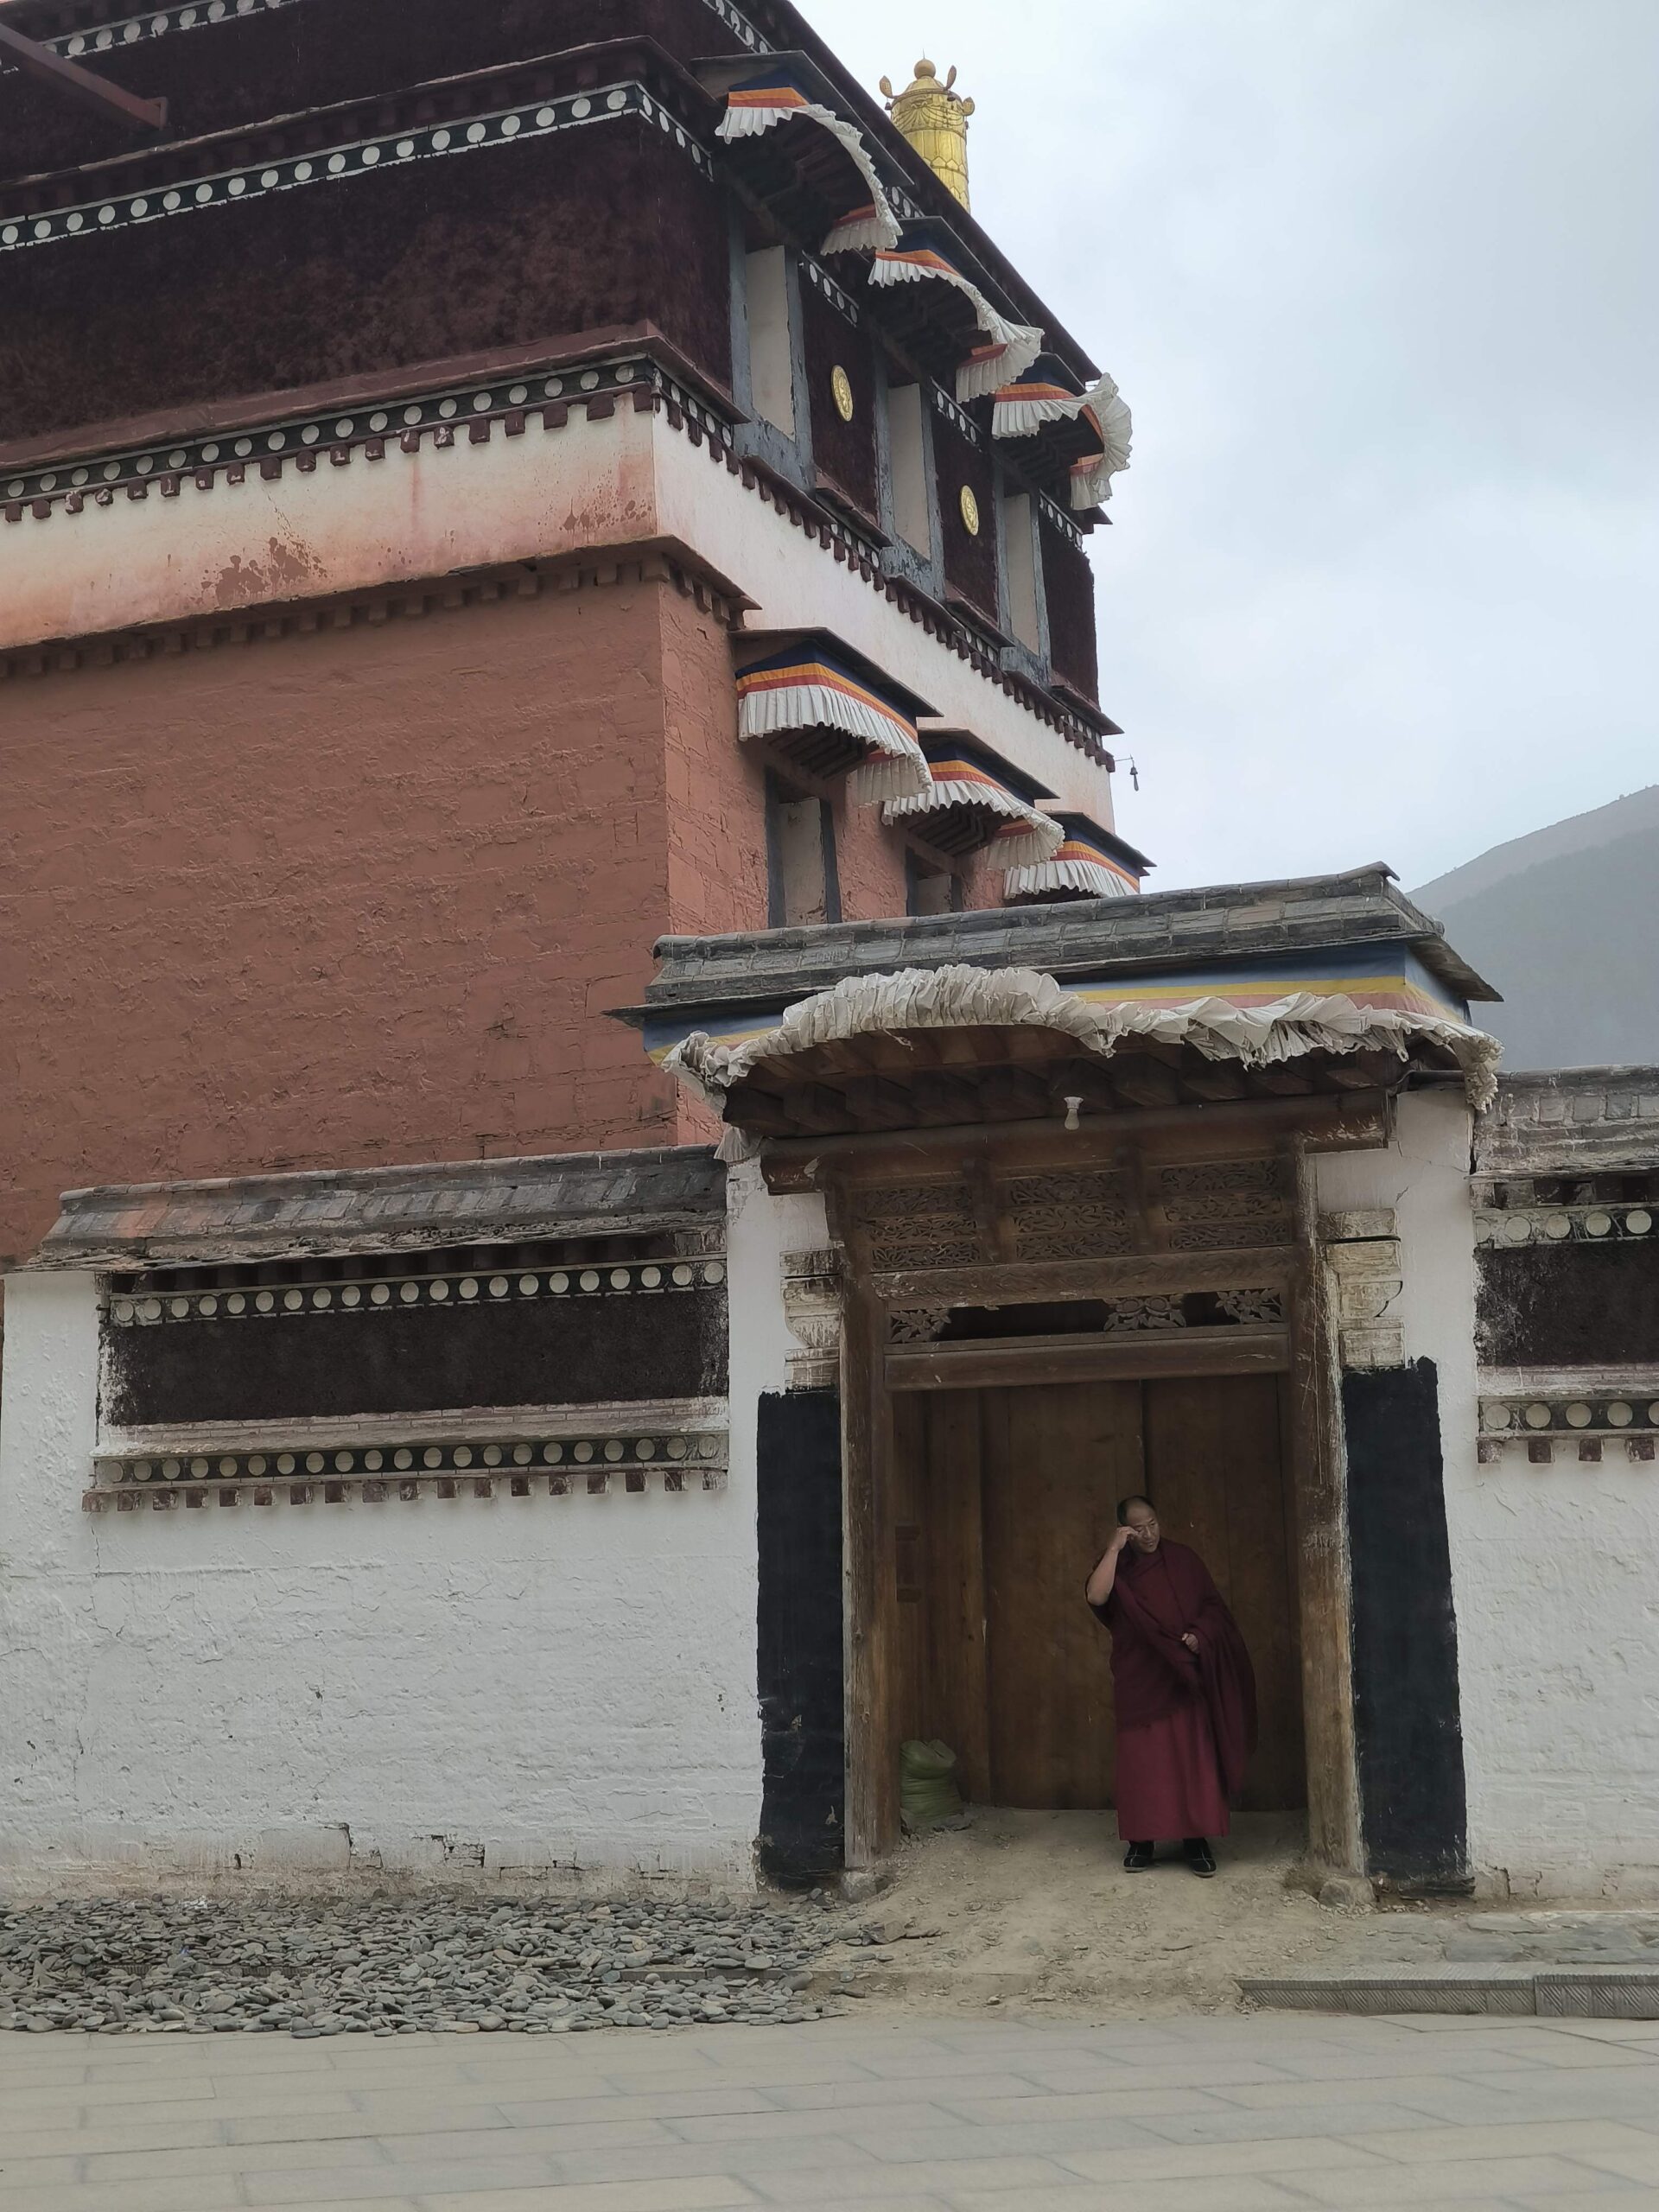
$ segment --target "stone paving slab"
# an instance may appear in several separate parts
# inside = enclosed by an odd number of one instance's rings
[[[813,2212],[1616,2212],[1619,2204],[1659,2206],[1659,2033],[1618,2018],[1427,2015],[1320,2018],[1263,2014],[1103,2023],[844,2018],[793,2026],[629,2032],[525,2044],[522,2037],[195,2041],[0,2035],[0,2212],[711,2212],[769,2207]]]
[[[1243,1979],[1239,1986],[1250,2003],[1274,2009],[1372,2015],[1412,2012],[1508,2016],[1526,2015],[1659,2020],[1659,1970],[1611,1965],[1545,1970],[1532,1963],[1493,1963],[1474,1967],[1452,1962],[1427,1962],[1408,1967],[1315,1971],[1298,1975]]]

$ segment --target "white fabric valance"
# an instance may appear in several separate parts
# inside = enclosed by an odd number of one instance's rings
[[[1110,998],[1107,986],[1068,988],[1039,971],[949,967],[849,978],[786,1009],[772,1027],[734,1043],[719,1043],[701,1031],[685,1038],[662,1064],[689,1079],[716,1104],[756,1066],[855,1037],[930,1028],[1031,1026],[1067,1033],[1084,1049],[1106,1058],[1141,1038],[1192,1048],[1206,1059],[1268,1067],[1317,1052],[1345,1055],[1362,1051],[1386,1051],[1405,1062],[1415,1041],[1430,1041],[1446,1051],[1462,1071],[1471,1105],[1483,1111],[1494,1096],[1500,1047],[1492,1037],[1451,1018],[1364,1006],[1345,994],[1294,993],[1266,1003],[1239,1004],[1213,992],[1173,1005]]]
[[[831,253],[896,246],[900,238],[900,226],[873,159],[858,129],[810,98],[781,72],[769,72],[762,78],[732,89],[716,135],[727,143],[760,136],[798,117],[810,121],[831,135],[845,150],[867,187],[868,200],[847,209],[823,241],[822,251]]]
[[[817,645],[807,645],[775,653],[738,671],[739,739],[775,739],[802,731],[829,730],[855,741],[865,748],[865,757],[850,775],[850,788],[860,804],[896,802],[926,792],[931,784],[926,758],[910,715],[874,684]]]
[[[930,774],[929,791],[888,803],[883,818],[891,826],[954,808],[974,809],[1002,819],[989,838],[994,863],[1007,868],[1038,863],[1052,856],[1064,842],[1065,830],[1052,817],[1044,815],[960,745],[953,747],[947,741],[928,740],[924,743]]]
[[[1040,328],[1010,321],[1001,315],[979,289],[931,245],[916,245],[876,253],[868,278],[873,286],[889,287],[914,283],[939,282],[951,286],[973,304],[977,327],[986,340],[957,371],[956,397],[963,403],[990,394],[1028,369],[1042,353],[1045,334]]]

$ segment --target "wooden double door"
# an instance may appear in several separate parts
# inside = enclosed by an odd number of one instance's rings
[[[1116,1501],[1138,1491],[1154,1497],[1165,1534],[1198,1550],[1237,1618],[1256,1669],[1262,1738],[1242,1804],[1252,1811],[1300,1808],[1306,1795],[1292,1500],[1281,1441],[1281,1377],[1247,1375],[895,1394],[893,1562],[897,1583],[899,1736],[943,1738],[957,1751],[964,1791],[976,1801],[1014,1807],[1094,1809],[1112,1805],[1115,1760],[1109,1635],[1085,1605],[1083,1584],[1116,1528]]]

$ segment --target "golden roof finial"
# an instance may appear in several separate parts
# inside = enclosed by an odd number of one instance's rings
[[[895,94],[889,79],[883,77],[880,83],[894,125],[965,208],[970,205],[967,153],[968,120],[976,111],[973,99],[964,99],[953,90],[958,73],[953,65],[942,85],[933,61],[925,58],[916,62],[913,80],[902,93]]]

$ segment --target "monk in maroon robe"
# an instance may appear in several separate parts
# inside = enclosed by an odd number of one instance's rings
[[[1255,1691],[1251,1663],[1238,1627],[1201,1560],[1191,1548],[1164,1537],[1150,1500],[1135,1496],[1119,1503],[1117,1533],[1086,1584],[1085,1598],[1110,1632],[1116,1726],[1116,1802],[1120,1837],[1128,1844],[1125,1868],[1138,1872],[1152,1865],[1157,1840],[1179,1836],[1192,1871],[1206,1878],[1217,1871],[1209,1838],[1229,1833],[1229,1799],[1238,1795],[1256,1738]]]

